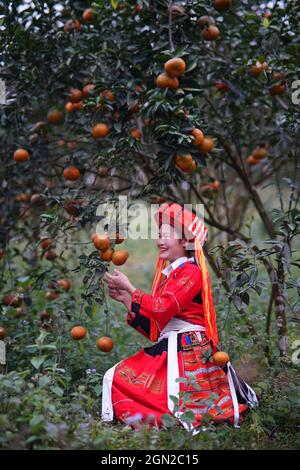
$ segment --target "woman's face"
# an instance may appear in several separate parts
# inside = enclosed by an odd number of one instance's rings
[[[157,241],[157,246],[159,250],[159,256],[163,259],[168,260],[171,262],[179,258],[187,255],[186,253],[185,246],[188,241],[184,238],[180,238],[174,227],[167,224],[162,224],[159,230],[159,235]]]

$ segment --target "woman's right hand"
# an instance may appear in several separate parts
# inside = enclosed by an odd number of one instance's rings
[[[130,310],[131,302],[131,297],[129,293],[125,290],[117,289],[113,288],[109,288],[109,294],[112,299],[123,303],[126,307],[129,311]]]

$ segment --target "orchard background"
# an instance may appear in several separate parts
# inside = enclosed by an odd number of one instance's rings
[[[7,348],[6,365],[0,365],[0,444],[1,448],[186,449],[296,448],[299,444],[299,324],[300,320],[299,231],[299,102],[296,82],[300,76],[300,7],[297,0],[268,2],[240,0],[164,1],[60,1],[0,1],[0,77],[5,86],[5,101],[0,104],[1,175],[0,284],[1,294],[0,335]],[[261,397],[260,409],[250,415],[239,430],[206,422],[203,432],[193,438],[170,419],[165,420],[166,431],[133,430],[126,426],[103,424],[100,420],[102,375],[113,364],[139,350],[147,342],[125,323],[125,308],[108,299],[101,279],[107,265],[91,239],[98,223],[96,209],[106,202],[117,203],[119,195],[126,195],[132,205],[138,200],[158,204],[166,200],[203,205],[210,236],[205,251],[212,276],[222,349],[228,351],[235,366]],[[110,247],[127,251],[130,257],[121,268],[137,286],[149,292],[157,255],[155,240],[126,240],[119,246],[112,237]],[[165,75],[164,65],[170,58],[181,58],[185,65],[178,78]],[[98,338],[109,335],[113,340],[113,350],[104,353],[97,348]],[[87,329],[86,337],[76,342],[69,333],[77,324]]]

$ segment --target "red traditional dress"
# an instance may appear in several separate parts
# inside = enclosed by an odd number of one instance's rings
[[[257,405],[258,401],[255,393],[235,372],[230,363],[222,368],[213,363],[212,355],[217,349],[217,331],[212,318],[207,314],[208,305],[207,294],[205,303],[203,298],[204,288],[208,288],[204,277],[207,273],[196,261],[194,257],[189,258],[183,257],[176,260],[160,272],[155,287],[150,295],[138,288],[132,293],[131,308],[127,315],[127,323],[148,338],[156,342],[152,346],[144,348],[132,356],[123,360],[107,371],[103,378],[102,417],[104,421],[116,420],[134,426],[140,423],[162,426],[161,416],[165,414],[174,414],[184,427],[196,433],[204,414],[209,414],[215,422],[223,422],[227,420],[238,427],[246,412]],[[182,415],[189,410],[194,413],[195,421],[190,425],[186,424]]]

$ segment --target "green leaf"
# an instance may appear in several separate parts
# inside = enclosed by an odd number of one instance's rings
[[[61,397],[65,394],[64,393],[63,389],[58,386],[52,386],[51,389],[52,392],[56,395],[60,397]]]
[[[31,361],[30,361],[34,368],[39,369],[41,365],[42,365],[46,358],[46,356],[39,356],[32,358]]]
[[[42,415],[34,415],[31,419],[29,423],[30,428],[32,433],[36,433],[43,429],[44,423],[44,416]]]

